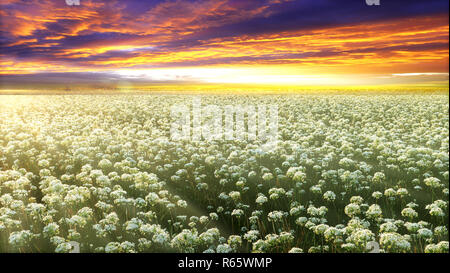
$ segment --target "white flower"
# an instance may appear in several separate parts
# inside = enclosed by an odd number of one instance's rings
[[[242,209],[234,209],[231,214],[233,216],[237,218],[239,218],[244,215],[244,213]]]
[[[268,213],[268,221],[273,222],[277,222],[282,221],[283,217],[284,217],[284,213],[281,211],[273,211]]]
[[[396,225],[392,222],[388,222],[381,224],[380,228],[380,232],[397,232],[398,229]]]
[[[261,194],[257,197],[256,202],[257,204],[261,205],[267,202],[268,200],[266,196],[265,198],[265,196]]]
[[[303,253],[303,250],[300,248],[294,247],[290,249],[288,253]]]
[[[238,201],[241,197],[241,196],[240,192],[236,191],[233,191],[229,193],[229,195],[234,201]]]
[[[221,244],[217,246],[216,251],[218,253],[229,253],[233,251],[233,250],[231,246],[227,244]]]
[[[444,226],[437,226],[434,230],[434,234],[441,237],[444,237],[448,235],[448,229]]]
[[[433,177],[429,177],[425,179],[424,180],[425,185],[426,185],[432,188],[438,188],[442,186],[441,183],[441,181],[437,178]]]
[[[12,246],[20,248],[21,247],[25,247],[29,245],[31,238],[32,240],[33,234],[28,230],[22,230],[20,231],[16,231],[12,232],[9,236],[9,244],[13,245]]]
[[[372,193],[372,197],[376,199],[380,199],[383,195],[381,192],[377,191],[376,191]]]
[[[51,223],[44,227],[43,232],[45,237],[52,237],[58,234],[59,234],[59,225],[55,223]]]
[[[419,237],[427,239],[427,238],[431,238],[433,236],[433,232],[429,229],[425,228],[422,228],[417,231]]]
[[[368,242],[375,240],[375,236],[372,231],[371,231],[367,229],[355,229],[350,235],[347,239],[347,242],[353,243],[354,245],[362,248],[364,247],[365,248]]]
[[[352,218],[359,214],[360,214],[361,210],[359,205],[354,203],[351,203],[344,207],[345,214]]]
[[[403,216],[408,218],[411,219],[418,217],[418,213],[412,208],[406,207],[408,208],[404,208],[401,213],[402,215]]]
[[[187,202],[183,200],[178,200],[177,203],[178,206],[182,208],[186,208],[187,206]]]
[[[372,204],[368,209],[366,212],[366,216],[370,219],[377,219],[382,217],[382,210],[380,206],[376,204]]]
[[[382,172],[376,172],[373,177],[372,180],[373,182],[378,183],[384,182],[385,178],[385,174]]]
[[[67,253],[71,251],[73,247],[70,243],[65,242],[61,242],[63,243],[58,244],[55,250],[56,253]]]
[[[274,177],[272,173],[265,173],[262,177],[263,180],[267,182],[273,180]]]
[[[261,233],[257,230],[250,230],[242,237],[246,240],[250,242],[254,242],[255,241],[259,238],[260,234]]]
[[[336,195],[335,193],[331,191],[328,191],[324,193],[323,196],[324,199],[331,202],[335,200],[336,199]]]
[[[241,236],[235,235],[230,235],[227,242],[233,249],[238,249],[242,244],[242,240]]]
[[[389,252],[398,252],[402,253],[409,252],[411,248],[411,245],[405,237],[397,233],[393,232],[389,232],[385,233],[381,233],[380,238],[380,246],[384,249]]]

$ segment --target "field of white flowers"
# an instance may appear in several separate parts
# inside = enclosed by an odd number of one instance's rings
[[[448,95],[236,95],[230,96],[202,95],[203,104],[277,104],[279,113],[279,143],[273,151],[261,151],[259,142],[229,141],[171,142],[169,136],[171,122],[170,105],[193,99],[186,95],[105,95],[49,96],[0,96],[0,252],[67,252],[71,250],[71,241],[79,243],[81,252],[311,252],[369,252],[376,242],[382,252],[449,252],[448,233],[449,211],[449,108]]]

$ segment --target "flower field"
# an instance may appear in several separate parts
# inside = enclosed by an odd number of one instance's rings
[[[278,104],[279,123],[277,147],[270,151],[262,149],[258,140],[170,141],[170,106],[182,102],[190,103],[192,97],[187,95],[130,95],[0,96],[0,252],[70,252],[73,242],[79,243],[81,252],[304,252],[316,253],[369,252],[376,248],[381,252],[423,253],[449,252],[449,112],[448,95],[202,95],[202,103],[216,105],[239,104]]]

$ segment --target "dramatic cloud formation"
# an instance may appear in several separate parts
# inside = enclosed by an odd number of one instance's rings
[[[355,84],[412,81],[448,82],[448,49],[449,39],[448,0],[382,1],[381,6],[367,6],[364,0],[343,1],[327,0],[181,0],[156,1],[128,0],[81,0],[80,6],[68,6],[64,0],[0,0],[0,81],[43,81],[56,81],[72,76],[81,81],[104,80],[192,81],[226,83],[241,83],[332,84]],[[410,73],[408,77],[397,76]]]

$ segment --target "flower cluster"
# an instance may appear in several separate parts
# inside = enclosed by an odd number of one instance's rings
[[[168,108],[173,104],[190,102],[192,97],[185,95],[142,95],[104,96],[87,95],[83,96],[2,96],[0,103],[0,252],[71,252],[75,241],[83,252],[204,252],[208,253],[255,252],[368,252],[373,242],[379,243],[382,252],[448,252],[449,148],[448,95],[431,95],[329,96],[325,95],[223,96],[207,95],[202,98],[203,103],[219,105],[277,104],[279,111],[278,145],[267,149],[260,140],[234,140],[174,141],[170,140],[171,118]]]

